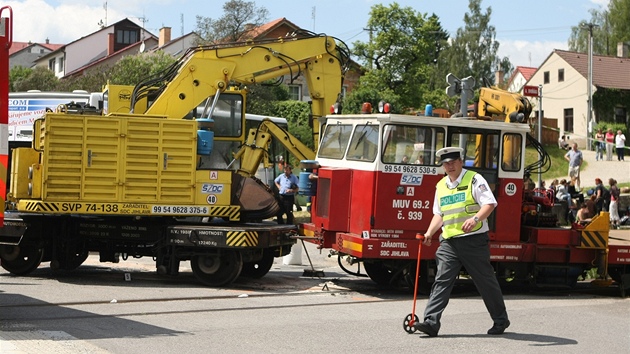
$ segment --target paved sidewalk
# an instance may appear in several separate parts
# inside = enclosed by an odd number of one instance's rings
[[[616,154],[613,154],[613,161],[605,161],[606,155],[603,161],[597,161],[595,157],[595,151],[582,150],[584,160],[588,163],[587,167],[581,169],[580,174],[581,186],[584,187],[595,186],[595,178],[600,178],[606,187],[608,186],[608,179],[612,177],[619,183],[630,183],[630,156],[625,156],[625,161],[617,161]],[[569,179],[567,170],[567,174],[554,177],[543,175],[543,181],[544,179],[548,187],[554,178],[562,179],[563,178]],[[535,183],[537,180],[537,175],[533,175],[532,179]]]

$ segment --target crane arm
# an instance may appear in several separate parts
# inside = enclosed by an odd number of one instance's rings
[[[505,115],[505,122],[511,122],[526,123],[531,113],[532,109],[530,102],[524,96],[494,87],[481,87],[479,95],[478,116]]]
[[[316,155],[314,151],[299,140],[287,131],[268,119],[264,119],[258,127],[250,129],[246,141],[235,155],[235,159],[241,159],[241,166],[238,173],[246,177],[254,176],[262,160],[268,158],[267,148],[272,137],[276,139],[286,148],[288,152],[295,156],[299,161],[304,160],[314,160]]]
[[[177,62],[166,71],[162,77],[151,79],[137,85],[132,94],[132,108],[137,101],[153,92],[152,103],[144,113],[148,115],[155,114],[164,115],[172,119],[180,119],[210,96],[227,89],[232,83],[247,84],[259,83],[288,74],[293,78],[302,73],[306,79],[312,103],[312,112],[314,120],[326,114],[332,105],[340,99],[343,78],[349,59],[345,50],[338,46],[332,37],[324,36],[303,38],[285,38],[255,42],[249,42],[192,48]],[[314,141],[316,147],[319,139],[319,125],[313,124]]]

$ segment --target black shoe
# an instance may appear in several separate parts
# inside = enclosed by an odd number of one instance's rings
[[[414,323],[414,328],[417,330],[422,332],[426,334],[430,337],[435,337],[438,335],[438,331],[433,328],[429,323],[425,322],[419,323],[421,322],[416,322],[418,323]]]
[[[497,324],[495,323],[492,328],[490,328],[487,332],[487,334],[494,335],[499,335],[504,333],[506,328],[507,329],[510,325],[510,321],[508,320],[507,320],[502,324]]]

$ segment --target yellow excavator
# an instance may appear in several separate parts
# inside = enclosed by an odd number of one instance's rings
[[[478,109],[478,117],[487,117],[498,116],[503,117],[504,122],[509,122],[526,123],[532,111],[532,107],[528,99],[522,95],[517,93],[513,93],[493,86],[494,87],[480,87]]]
[[[314,142],[318,141],[319,121],[340,98],[343,77],[349,62],[349,50],[330,36],[309,34],[289,38],[195,47],[188,50],[177,62],[162,73],[134,86],[108,85],[102,94],[93,96],[88,106],[63,105],[35,121],[32,147],[14,149],[5,225],[0,234],[0,256],[2,267],[14,274],[26,274],[37,268],[42,261],[51,261],[51,266],[62,269],[75,269],[85,260],[89,252],[98,252],[102,261],[117,262],[120,258],[150,256],[155,258],[158,272],[177,275],[180,260],[190,260],[194,274],[202,282],[211,286],[226,285],[240,276],[260,277],[267,273],[275,257],[287,254],[295,241],[290,237],[295,231],[294,225],[279,225],[263,221],[276,215],[279,209],[276,199],[266,185],[252,177],[267,153],[269,135],[284,136],[282,143],[313,157],[301,142],[266,121],[251,135],[245,131],[246,86],[287,75],[293,78],[302,75],[306,80],[312,103]]]

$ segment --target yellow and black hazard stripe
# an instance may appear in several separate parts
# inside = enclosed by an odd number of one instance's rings
[[[31,212],[54,213],[60,212],[61,210],[58,203],[51,203],[35,201],[36,202],[27,202],[22,206],[21,210]]]
[[[254,247],[258,245],[259,241],[259,237],[258,232],[254,231],[229,231],[227,234],[226,245],[234,247]]]
[[[602,249],[606,249],[608,244],[608,232],[592,231],[588,231],[582,230],[580,238],[580,248]]]
[[[213,207],[209,207],[209,214],[215,217],[227,217],[231,221],[236,221],[240,220],[240,206],[215,206]]]

